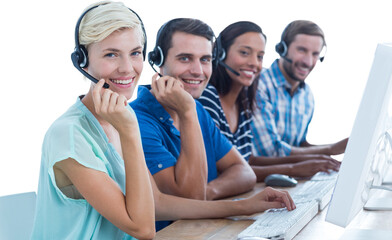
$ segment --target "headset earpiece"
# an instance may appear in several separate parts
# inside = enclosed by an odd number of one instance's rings
[[[156,46],[152,51],[148,53],[148,62],[149,62],[151,66],[156,65],[157,67],[161,67],[163,64],[164,60],[164,56],[162,50],[160,46]]]
[[[224,48],[223,48],[221,43],[221,39],[220,35],[216,38],[215,43],[215,45],[214,45],[212,57],[213,57],[213,67],[215,68],[221,63],[225,60],[226,56],[226,52]]]
[[[275,50],[281,57],[283,57],[287,55],[287,49],[288,51],[287,44],[284,42],[286,41],[283,41],[279,42],[277,45],[276,43]]]
[[[76,47],[74,51],[71,55],[71,58],[74,65],[77,64],[79,67],[84,68],[88,66],[88,53],[86,49],[83,45],[79,45],[79,47]]]

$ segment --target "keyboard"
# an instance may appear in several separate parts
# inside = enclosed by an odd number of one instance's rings
[[[319,204],[319,209],[320,211],[325,208],[330,201],[332,196],[334,187],[336,182],[336,178],[332,178],[325,180],[310,180],[306,182],[297,189],[293,189],[290,193],[293,199],[296,204],[298,203],[305,202],[312,200],[316,200]]]
[[[239,234],[237,238],[248,236],[264,237],[274,239],[292,239],[318,212],[325,208],[330,201],[337,178],[338,174],[337,172],[319,172],[299,187],[293,188],[289,191],[297,207],[294,211],[288,211],[284,208],[278,209],[271,209],[261,214],[255,214],[246,218],[248,219],[254,219],[255,222]]]
[[[318,202],[314,200],[297,204],[295,210],[289,211],[285,208],[275,209],[270,209],[258,216],[256,221],[251,225],[241,232],[238,236],[238,238],[245,237],[261,237],[275,239],[292,239],[318,212]]]
[[[331,172],[319,172],[314,175],[310,180],[313,181],[331,180],[336,180],[338,176],[338,172],[334,171],[329,171]]]

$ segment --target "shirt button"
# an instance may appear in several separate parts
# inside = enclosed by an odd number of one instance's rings
[[[162,121],[163,121],[163,117],[158,118]]]
[[[162,168],[164,166],[162,164],[158,164],[158,168]]]

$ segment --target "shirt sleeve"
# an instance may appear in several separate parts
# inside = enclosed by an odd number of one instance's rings
[[[253,140],[253,154],[256,156],[283,156],[290,155],[291,150],[291,146],[287,143],[281,140],[281,138],[278,133],[276,123],[274,119],[274,108],[269,96],[267,92],[267,89],[263,82],[260,80],[257,94],[256,99],[257,105],[256,109],[254,113],[254,117],[251,126],[252,133],[254,137]]]
[[[145,157],[146,163],[152,175],[162,170],[176,165],[179,154],[178,150],[173,147],[169,150],[168,147],[165,143],[163,134],[161,134],[162,129],[158,123],[144,119],[139,115],[138,115],[140,131],[142,140],[142,144]],[[172,155],[176,154],[177,156]]]
[[[202,122],[204,120],[205,123],[211,136],[211,143],[205,141],[206,149],[215,152],[216,161],[218,161],[226,155],[231,149],[233,147],[229,140],[223,135],[218,127],[217,127],[212,118],[207,112],[200,104],[201,103],[196,103],[199,105],[198,108],[199,122]],[[202,130],[204,135],[206,130]],[[211,145],[210,147],[208,144],[212,144]],[[212,146],[213,146],[212,150],[211,147]]]
[[[91,134],[80,126],[71,124],[69,125],[58,125],[53,127],[45,141],[47,147],[46,152],[50,167],[53,167],[54,164],[60,161],[70,158],[74,159],[83,166],[107,173],[108,172],[106,168],[107,160],[101,147],[91,135]]]

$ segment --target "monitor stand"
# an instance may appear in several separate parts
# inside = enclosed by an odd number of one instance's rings
[[[379,240],[391,240],[392,238],[392,231],[390,230],[386,230],[366,229],[346,229],[341,238],[338,239],[341,240],[374,240],[372,239]]]
[[[374,198],[370,198],[366,203],[363,208],[364,210],[373,211],[392,211],[392,198],[388,197],[378,198],[380,197],[376,198],[372,197]]]
[[[382,184],[383,185],[392,185],[392,166],[390,163],[388,169],[388,170],[383,179]]]
[[[392,211],[392,199],[391,195],[385,196],[381,196],[374,194],[373,193],[367,201],[363,208],[364,210],[373,211]],[[382,186],[372,186],[371,189],[380,189],[384,191],[389,191],[386,193],[388,193],[392,192],[392,187],[390,186],[380,185]]]

